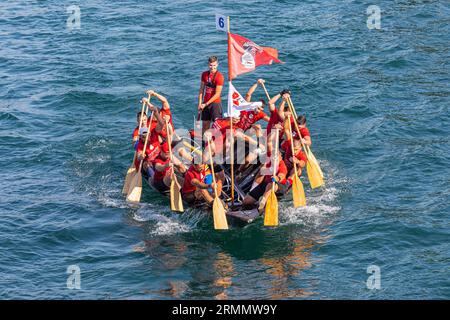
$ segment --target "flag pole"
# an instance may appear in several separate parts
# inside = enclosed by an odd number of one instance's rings
[[[233,128],[233,124],[232,111],[230,115],[230,148],[231,153],[230,157],[231,163],[231,194],[232,204],[234,204],[234,143]],[[232,81],[231,74],[230,51],[230,18],[228,15],[227,19],[227,23],[228,33],[227,31],[228,39],[228,71],[229,83],[230,85]],[[231,111],[233,110],[228,110]]]

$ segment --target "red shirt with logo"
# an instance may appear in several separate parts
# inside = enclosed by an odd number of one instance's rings
[[[252,111],[241,111],[240,114],[240,120],[236,125],[236,126],[244,131],[247,131],[251,126],[253,124],[267,116],[267,114],[262,111],[257,112],[254,110],[250,110]]]
[[[207,71],[203,72],[201,77],[201,81],[205,83],[205,87],[203,99],[203,103],[204,103],[208,102],[211,97],[216,93],[216,87],[219,86],[223,86],[224,84],[224,78],[222,74],[218,71],[217,71],[213,75],[210,71]],[[213,103],[219,103],[221,102],[221,98],[220,95],[215,101],[214,99]]]
[[[195,191],[197,187],[192,184],[192,180],[195,179],[199,180],[201,183],[205,177],[205,169],[203,169],[199,172],[195,169],[193,165],[192,165],[186,173],[184,179],[184,183],[182,189],[183,194],[194,192]]]

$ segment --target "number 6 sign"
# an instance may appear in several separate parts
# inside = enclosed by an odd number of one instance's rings
[[[228,17],[220,14],[216,14],[215,16],[216,20],[216,29],[220,30],[221,31],[228,32]]]

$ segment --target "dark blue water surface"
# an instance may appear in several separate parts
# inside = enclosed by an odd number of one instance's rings
[[[450,150],[449,83],[450,5],[448,1],[239,1],[227,2],[175,1],[1,1],[0,12],[0,298],[127,299],[207,299],[265,298],[354,299],[450,299]],[[144,91],[151,88],[167,96],[172,105],[176,128],[188,128],[195,112],[200,73],[207,69],[206,57],[216,53],[222,61],[220,68],[226,75],[226,34],[215,29],[214,16],[216,12],[231,16],[231,30],[264,45],[276,47],[285,64],[261,67],[255,72],[240,76],[233,84],[243,93],[258,78],[263,76],[272,95],[285,87],[291,88],[297,111],[307,115],[314,142],[314,152],[326,174],[326,188],[312,191],[304,178],[309,206],[294,210],[289,199],[281,201],[279,228],[265,229],[262,221],[226,232],[213,231],[212,219],[192,210],[181,216],[170,213],[168,201],[145,186],[140,208],[130,208],[121,196],[124,174],[132,159],[130,136]],[[368,30],[366,8],[373,3],[381,8],[381,30]],[[68,5],[80,5],[81,28],[70,31],[66,25]],[[81,290],[68,290],[66,270],[72,264],[81,269]],[[380,267],[381,289],[370,290],[366,284],[370,264]],[[254,98],[265,97],[259,89]]]

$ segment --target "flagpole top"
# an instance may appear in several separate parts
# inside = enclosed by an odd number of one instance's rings
[[[227,23],[228,21],[227,25],[228,29],[228,33],[230,33],[230,18],[231,17],[227,16]]]

